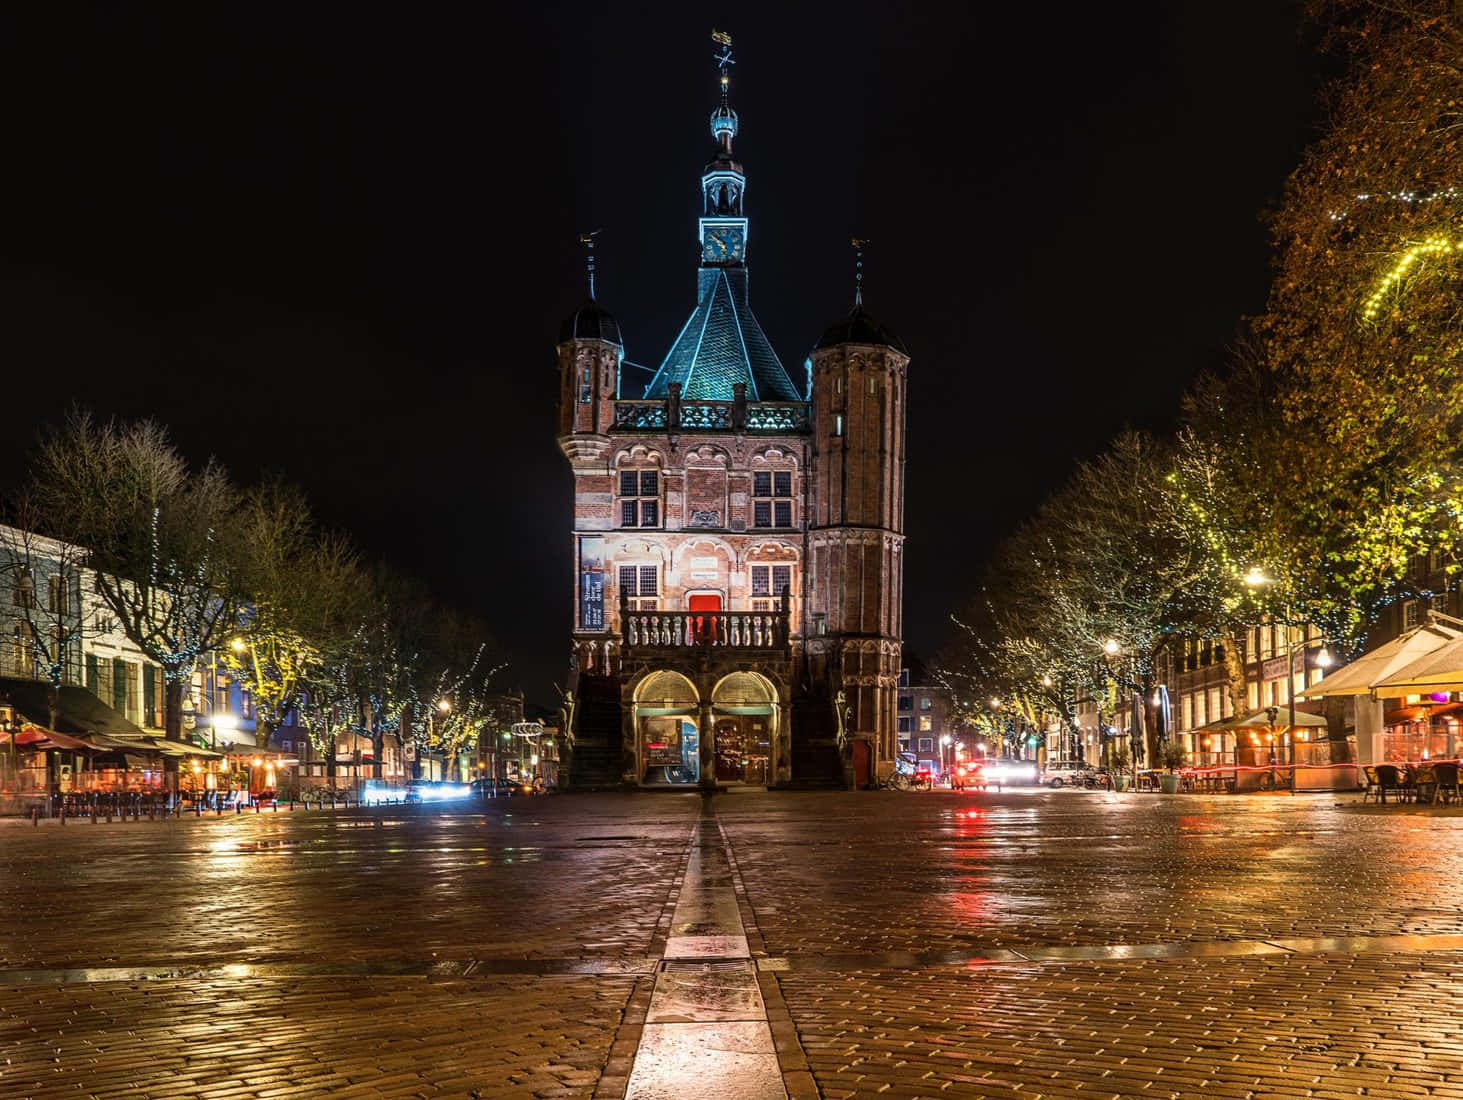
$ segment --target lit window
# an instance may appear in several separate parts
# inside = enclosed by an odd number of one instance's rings
[[[1422,605],[1419,600],[1406,600],[1403,604],[1403,629],[1408,630],[1420,626]]]
[[[752,610],[771,610],[774,605],[769,598],[779,597],[790,591],[792,567],[787,565],[752,565],[751,570],[751,596],[753,597]]]
[[[925,711],[930,711],[932,704],[930,697],[920,697],[920,710]]]
[[[921,715],[919,718],[919,725],[918,727],[920,732],[927,732],[932,730],[932,717],[928,715]]]
[[[621,595],[631,610],[654,610],[659,606],[656,598],[659,594],[658,579],[658,567],[653,565],[621,565],[618,569],[618,577]]]
[[[785,528],[793,526],[793,513],[792,502],[793,480],[792,471],[760,471],[753,474],[753,526],[761,528],[772,527]]]
[[[621,471],[619,478],[620,522],[621,527],[658,527],[660,523],[659,477],[656,469]]]

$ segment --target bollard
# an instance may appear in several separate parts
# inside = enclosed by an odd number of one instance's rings
[[[201,816],[202,801],[195,800],[195,817]]]
[[[261,807],[259,800],[254,800],[254,810],[257,815],[260,811]]]
[[[33,807],[32,810],[33,827],[38,827],[39,821],[39,807]]]
[[[278,807],[278,802],[276,798],[272,805],[273,812],[277,813]]]
[[[98,821],[98,816],[97,807],[94,802],[91,807],[91,820],[92,824],[96,824]]]
[[[242,812],[242,803],[236,801],[235,804],[236,815],[241,814]]]
[[[293,813],[294,805],[294,800],[292,797],[289,803],[289,811]]]
[[[67,815],[65,802],[63,802],[60,809],[60,814],[59,816],[60,824],[64,826],[66,822]]]
[[[222,812],[222,802],[220,801],[216,803],[216,816],[220,816]]]
[[[109,808],[106,815],[106,823],[111,824],[113,815],[111,809]]]

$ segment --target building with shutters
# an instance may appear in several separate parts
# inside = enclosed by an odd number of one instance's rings
[[[794,371],[787,368],[756,321],[749,294],[752,224],[746,203],[747,175],[733,148],[738,128],[722,64],[721,101],[710,116],[714,155],[701,174],[694,308],[656,370],[641,370],[627,362],[620,324],[593,295],[566,321],[556,349],[560,381],[560,443],[574,477],[572,669],[574,752],[567,769],[572,786],[843,783],[850,768],[861,782],[891,766],[896,747],[896,687],[901,665],[906,349],[864,309],[860,292],[849,315],[828,329]]]

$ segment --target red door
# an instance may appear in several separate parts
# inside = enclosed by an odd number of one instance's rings
[[[703,644],[716,644],[716,623],[714,618],[708,617],[692,617],[688,622],[688,628],[694,640]],[[721,598],[719,594],[699,594],[688,596],[688,611],[693,613],[716,612],[721,611]]]

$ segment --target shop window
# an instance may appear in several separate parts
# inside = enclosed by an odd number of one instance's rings
[[[621,597],[625,599],[631,610],[655,610],[658,606],[659,587],[658,582],[658,567],[654,565],[621,565],[618,570],[618,577]]]
[[[619,475],[620,523],[622,527],[636,527],[647,528],[660,526],[660,484],[658,471],[653,469],[622,470]]]
[[[793,476],[791,471],[761,471],[753,473],[753,526],[760,528],[787,528],[793,526],[792,492]]]

